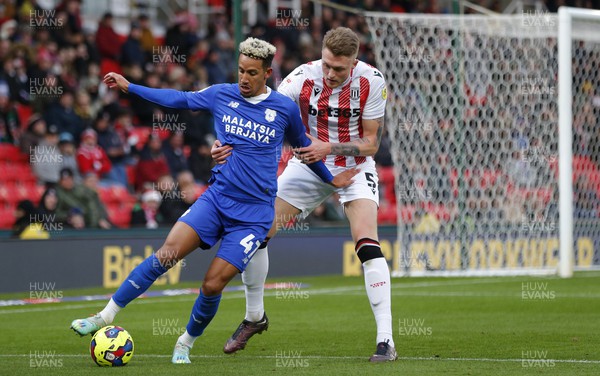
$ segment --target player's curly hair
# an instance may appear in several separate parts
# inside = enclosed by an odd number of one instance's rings
[[[354,31],[346,27],[339,27],[327,31],[323,39],[323,49],[327,48],[334,56],[343,56],[355,58],[358,54],[359,46],[360,42],[358,37]]]
[[[263,40],[255,38],[249,37],[244,41],[240,43],[239,48],[239,52],[249,57],[263,61],[263,66],[265,69],[270,67],[273,59],[276,52],[276,47],[273,45]]]

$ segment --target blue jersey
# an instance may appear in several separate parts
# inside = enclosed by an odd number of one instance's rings
[[[301,119],[298,107],[291,99],[275,91],[271,91],[263,97],[245,98],[241,95],[237,84],[218,84],[197,92],[184,92],[168,89],[152,89],[130,83],[129,92],[166,107],[195,110],[209,110],[213,115],[218,139],[225,145],[232,145],[235,150],[225,163],[213,167],[212,188],[224,195],[250,202],[266,202],[273,203],[277,192],[277,172],[279,153],[285,137],[293,147],[303,147],[311,143],[305,134],[306,129]],[[322,162],[308,165],[323,181],[330,182],[333,178]]]

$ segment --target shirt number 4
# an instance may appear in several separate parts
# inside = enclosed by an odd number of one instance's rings
[[[248,264],[247,263],[258,249],[261,243],[261,241],[257,240],[253,241],[254,238],[255,240],[255,235],[251,234],[242,239],[239,244],[243,246],[245,248],[244,250],[244,254],[246,255],[243,260],[244,264]]]

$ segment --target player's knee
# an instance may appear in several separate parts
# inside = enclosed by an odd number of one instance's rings
[[[365,262],[375,258],[384,257],[383,253],[381,251],[380,245],[378,241],[373,239],[367,238],[363,238],[358,240],[355,247],[356,253],[361,263],[365,263]]]
[[[205,279],[202,284],[202,293],[206,296],[215,296],[221,294],[223,289],[224,289],[225,285],[221,280],[214,278],[210,279]]]
[[[163,267],[169,269],[177,263],[180,259],[179,255],[181,250],[177,244],[173,244],[165,243],[160,249],[156,251],[156,257]]]

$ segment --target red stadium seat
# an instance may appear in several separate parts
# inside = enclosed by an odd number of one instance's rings
[[[6,207],[0,206],[0,229],[7,230],[7,229],[11,229],[15,221],[14,212],[14,208],[10,207]]]
[[[132,137],[136,137],[137,135],[137,141],[135,147],[140,151],[143,147],[152,131],[151,128],[147,127],[134,127],[131,132],[129,136],[130,138]]]
[[[129,228],[130,224],[131,216],[131,212],[133,205],[121,205],[117,204],[113,205],[107,206],[107,211],[110,222],[114,224],[116,227],[123,228]]]
[[[117,61],[110,59],[106,58],[102,58],[104,59],[101,59],[100,68],[100,73],[101,77],[104,77],[107,73],[112,72],[119,73],[117,74],[122,74],[122,70],[120,65]]]
[[[378,213],[378,224],[397,224],[397,212],[396,205],[390,204],[386,204],[380,206]]]
[[[17,155],[21,154],[19,148],[11,144],[2,143],[1,145],[0,143],[0,161],[10,161],[14,160],[14,156]]]
[[[30,119],[32,114],[33,114],[33,110],[31,106],[27,105],[17,102],[16,104],[16,108],[20,123],[23,130],[26,130],[28,125],[29,119]]]

